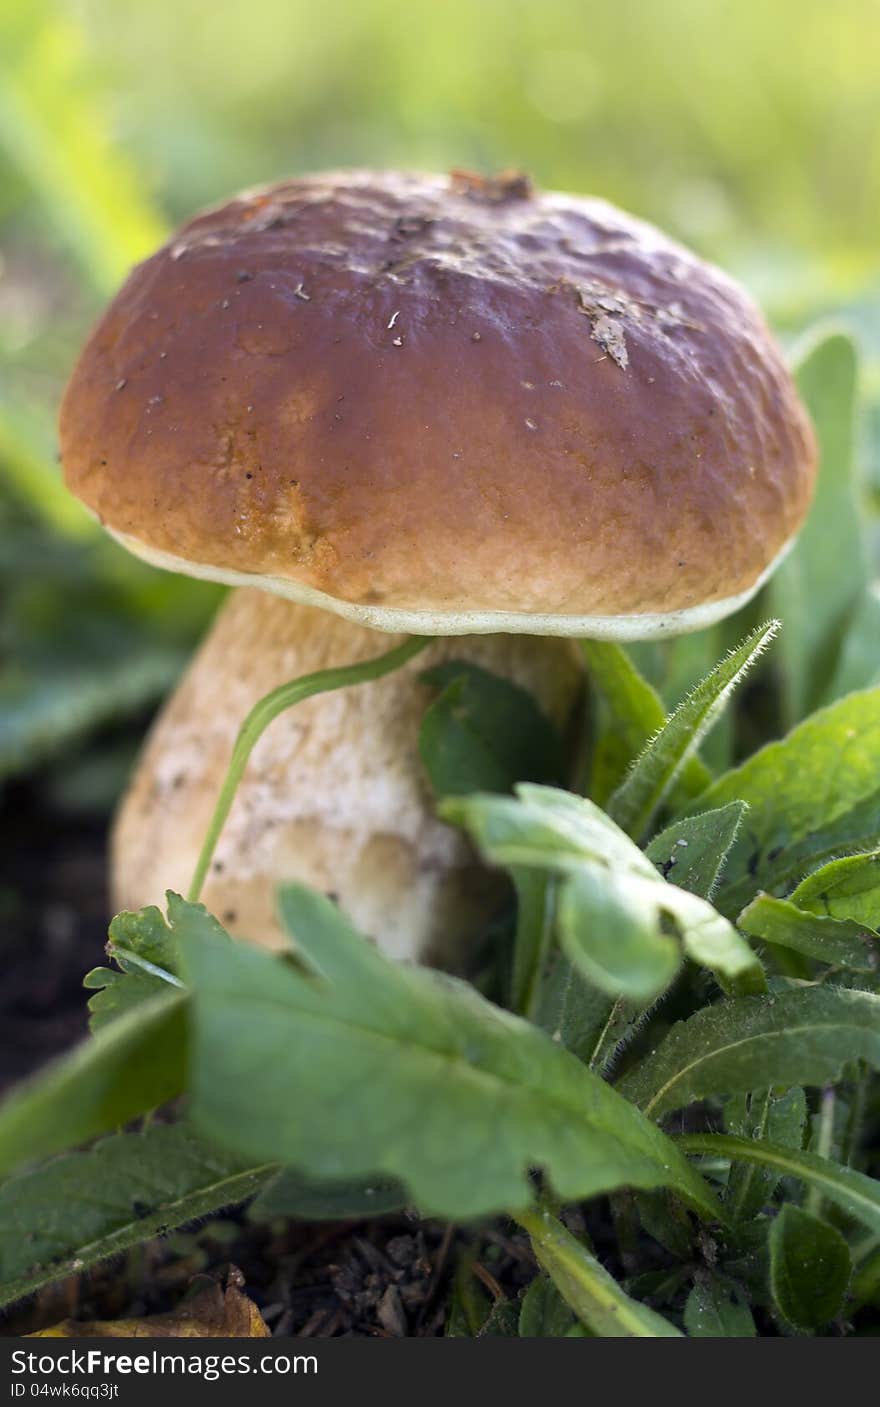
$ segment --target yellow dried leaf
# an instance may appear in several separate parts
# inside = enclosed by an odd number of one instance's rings
[[[217,1284],[209,1286],[171,1312],[142,1318],[107,1321],[77,1321],[68,1319],[26,1337],[263,1337],[269,1337],[269,1331],[256,1307],[233,1281],[224,1289]]]

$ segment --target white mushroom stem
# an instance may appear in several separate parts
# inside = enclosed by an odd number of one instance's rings
[[[498,879],[481,868],[462,835],[438,821],[418,750],[419,723],[432,693],[418,679],[423,669],[454,657],[478,663],[530,690],[551,720],[565,727],[580,692],[581,666],[572,641],[498,635],[439,639],[391,675],[306,700],[274,719],[253,749],[215,849],[200,897],[234,934],[271,948],[286,942],[274,909],[275,890],[284,881],[299,881],[333,894],[354,922],[392,956],[406,959],[451,961],[485,924],[498,900]],[[113,838],[113,898],[120,909],[161,902],[166,889],[187,890],[208,830],[242,721],[263,695],[304,675],[377,658],[402,640],[250,588],[231,593],[184,678],[155,724],[116,820]]]

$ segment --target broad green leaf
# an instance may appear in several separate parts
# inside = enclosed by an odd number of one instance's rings
[[[185,1084],[187,1034],[186,1001],[182,994],[155,997],[107,1024],[93,1036],[10,1093],[0,1106],[0,1171],[4,1172],[76,1145],[114,1129],[181,1094]]]
[[[750,1308],[737,1286],[719,1275],[709,1272],[698,1279],[690,1293],[684,1309],[684,1322],[688,1337],[728,1338],[756,1337],[756,1329]]]
[[[519,1213],[516,1219],[528,1231],[537,1261],[552,1279],[557,1289],[580,1320],[596,1336],[609,1338],[628,1337],[681,1337],[679,1331],[658,1313],[629,1297],[595,1257],[558,1221],[541,1208]]]
[[[560,1196],[579,1199],[621,1185],[672,1186],[704,1214],[716,1215],[718,1205],[652,1124],[540,1030],[493,1006],[456,979],[393,963],[353,930],[330,900],[298,886],[287,886],[280,893],[280,912],[313,976],[286,960],[205,932],[190,934],[181,949],[192,990],[191,1114],[206,1135],[251,1157],[294,1165],[310,1178],[400,1177],[420,1208],[457,1219],[526,1205],[530,1197],[527,1169],[543,1166]]]
[[[590,796],[597,804],[603,805],[622,780],[632,763],[651,739],[666,723],[666,711],[658,694],[638,671],[628,653],[615,642],[583,640],[581,646],[592,682],[600,692],[604,706],[590,765]],[[682,805],[687,797],[698,795],[711,783],[711,773],[697,757],[691,757],[685,765],[679,783]]]
[[[0,1185],[0,1304],[4,1304],[47,1283],[87,1269],[103,1259],[179,1225],[250,1197],[277,1171],[273,1166],[260,1167],[213,1148],[196,1138],[185,1125],[155,1125],[142,1133],[118,1134],[99,1143],[88,1152],[67,1154]]]
[[[794,1204],[789,1203],[783,1206],[771,1225],[768,1241],[770,1257],[770,1286],[775,1306],[785,1320],[796,1329],[810,1332],[821,1328],[839,1315],[843,1307],[852,1272],[852,1264],[847,1242],[836,1228]]]
[[[870,850],[880,845],[880,688],[851,695],[815,713],[783,739],[770,744],[716,782],[689,808],[692,814],[741,800],[750,807],[728,857],[716,901],[724,913],[736,916],[759,891],[789,892],[808,872],[846,850]]]
[[[854,922],[823,916],[800,909],[791,901],[760,894],[743,911],[737,922],[740,929],[751,936],[822,962],[860,972],[875,972],[880,958],[880,945],[875,934]]]
[[[816,427],[820,456],[820,468],[813,505],[792,552],[775,573],[767,590],[772,610],[782,617],[785,627],[781,643],[781,675],[789,725],[829,698],[827,687],[839,655],[846,619],[865,588],[867,577],[865,548],[854,482],[854,419],[857,371],[855,347],[850,337],[836,332],[815,344],[797,368],[798,386]]]
[[[799,908],[840,920],[847,920],[876,931],[880,928],[880,849],[869,853],[850,856],[830,862],[804,879],[791,895],[791,902]]]
[[[800,1179],[850,1217],[880,1235],[880,1182],[865,1175],[809,1152],[791,1149],[762,1140],[745,1139],[729,1135],[695,1134],[678,1137],[675,1142],[687,1153],[733,1160],[744,1160],[773,1170],[780,1176]]]
[[[261,1191],[249,1209],[249,1220],[264,1222],[280,1217],[293,1217],[309,1221],[362,1219],[402,1210],[407,1206],[407,1194],[402,1184],[388,1179],[338,1180],[314,1180],[294,1169],[282,1169]]]
[[[737,800],[717,810],[678,820],[651,841],[644,852],[664,876],[679,887],[710,900],[716,888],[727,856],[739,831],[747,807]]]
[[[717,972],[720,980],[759,989],[764,979],[760,964],[749,946],[708,902],[664,880],[651,862],[595,803],[552,788],[524,785],[516,787],[516,799],[481,795],[449,799],[439,807],[443,817],[466,827],[488,861],[507,867],[533,867],[560,876],[557,904],[560,938],[569,959],[580,967],[587,979],[611,994],[656,996],[675,971],[674,947],[667,930],[671,921],[685,955]],[[626,934],[629,957],[622,963],[616,949],[617,934]]]
[[[93,1032],[141,1002],[183,985],[176,974],[179,963],[176,940],[161,911],[154,905],[140,911],[116,915],[110,924],[108,952],[119,963],[119,970],[104,968],[93,969],[84,979],[84,986],[95,991],[88,1003],[91,1014],[90,1027]]]
[[[769,1086],[819,1085],[835,1080],[850,1060],[862,1059],[880,1069],[880,998],[870,993],[829,986],[804,986],[769,995],[738,998],[700,1009],[687,1020],[675,1024],[655,1051],[624,1077],[617,1086],[623,1095],[654,1118],[703,1098],[763,1088]]]
[[[421,673],[422,681],[442,690],[423,715],[419,738],[420,753],[436,796],[466,794],[473,791],[510,792],[517,781],[553,782],[563,779],[562,745],[556,730],[527,691],[481,667],[461,660],[450,660]]]
[[[520,1338],[559,1338],[567,1336],[575,1320],[575,1316],[550,1278],[545,1274],[538,1274],[528,1288],[521,1303],[518,1325],[518,1333]]]
[[[612,870],[597,866],[584,866],[578,873],[570,875],[560,888],[557,919],[560,942],[564,953],[591,983],[612,997],[622,996],[645,1004],[663,992],[673,980],[683,959],[678,939],[663,932],[662,913],[655,907],[653,889],[639,888],[639,880],[631,875],[618,875]]]
[[[732,692],[777,633],[779,626],[777,621],[771,621],[750,633],[740,645],[721,661],[678,707],[636,760],[630,772],[609,800],[608,813],[624,831],[638,839],[643,836],[686,762],[695,752],[703,737],[723,710]]]

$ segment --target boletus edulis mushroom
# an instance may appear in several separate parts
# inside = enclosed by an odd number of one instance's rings
[[[729,278],[649,226],[596,199],[534,192],[525,179],[349,171],[308,176],[249,193],[196,218],[131,275],[93,332],[69,383],[60,418],[65,480],[122,544],[152,564],[237,586],[154,730],[115,825],[114,899],[126,908],[159,901],[166,887],[186,887],[239,723],[258,696],[296,674],[380,653],[382,632],[444,637],[388,678],[309,700],[271,724],[245,772],[202,893],[233,931],[261,943],[281,942],[271,903],[276,882],[294,878],[327,890],[389,952],[418,959],[461,944],[495,898],[463,840],[436,820],[416,749],[419,716],[429,696],[417,676],[438,658],[465,657],[522,683],[560,725],[575,707],[580,677],[572,636],[627,642],[708,627],[749,600],[790,546],[809,505],[816,463],[813,434],[779,352],[751,298]]]

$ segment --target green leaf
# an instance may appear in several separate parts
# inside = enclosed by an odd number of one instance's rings
[[[629,774],[615,792],[608,803],[608,813],[624,831],[638,839],[643,836],[687,760],[694,754],[703,737],[723,710],[732,692],[777,633],[779,626],[778,621],[772,621],[755,630],[713,670],[676,709],[638,758]]]
[[[605,993],[586,981],[578,969],[558,951],[542,983],[540,1004],[535,1020],[553,1039],[582,1060],[589,1062],[609,1015],[609,1001]]]
[[[685,955],[715,971],[721,980],[759,988],[764,979],[760,964],[749,946],[705,900],[665,881],[651,862],[596,804],[562,791],[528,784],[516,787],[516,799],[480,795],[449,799],[440,805],[443,817],[466,827],[487,861],[507,867],[532,867],[561,876],[557,901],[560,939],[569,958],[589,980],[611,994],[656,996],[677,970],[676,944],[667,931],[672,924]],[[619,933],[626,936],[627,952],[623,962],[616,945]]]
[[[873,583],[857,604],[846,624],[839,658],[832,678],[823,696],[827,700],[839,698],[851,692],[880,684],[880,590],[880,585]]]
[[[192,988],[191,1115],[208,1136],[249,1156],[295,1166],[311,1178],[389,1177],[404,1180],[414,1202],[429,1212],[461,1218],[527,1205],[530,1195],[527,1169],[544,1167],[561,1197],[580,1198],[621,1185],[672,1186],[704,1214],[716,1215],[718,1205],[654,1126],[542,1032],[485,1001],[472,988],[442,975],[393,963],[353,930],[331,901],[299,886],[280,891],[280,914],[314,977],[285,960],[201,931],[181,945]]]
[[[719,809],[676,821],[650,842],[645,853],[665,877],[679,887],[709,900],[715,891],[727,856],[736,838],[747,808],[743,802],[735,801]]]
[[[312,1221],[359,1220],[402,1210],[407,1207],[407,1194],[402,1184],[386,1178],[355,1180],[315,1180],[294,1169],[282,1169],[262,1191],[249,1208],[249,1220],[257,1222],[266,1222],[283,1216]]]
[[[658,694],[638,671],[627,652],[615,642],[583,640],[581,646],[592,682],[600,692],[605,706],[591,760],[590,796],[597,804],[603,805],[652,737],[663,728],[667,720],[666,710]],[[704,790],[711,783],[711,773],[695,755],[689,759],[683,768],[678,787],[682,802]]]
[[[792,552],[775,573],[767,590],[772,610],[783,618],[785,629],[781,645],[781,672],[788,724],[797,721],[820,702],[829,700],[828,686],[838,658],[848,616],[864,590],[868,575],[862,524],[855,492],[854,423],[857,371],[855,346],[848,336],[836,332],[815,344],[797,368],[798,386],[816,427],[820,453],[820,468],[814,502]]]
[[[741,1160],[772,1169],[780,1176],[798,1178],[850,1217],[880,1235],[880,1183],[865,1175],[809,1152],[791,1149],[762,1140],[745,1139],[730,1135],[695,1134],[680,1137],[675,1140],[679,1147],[690,1154]]]
[[[103,1259],[179,1225],[251,1197],[277,1170],[272,1166],[260,1167],[208,1146],[183,1125],[155,1125],[143,1133],[118,1134],[99,1143],[88,1152],[68,1154],[0,1185],[0,1304],[4,1304],[47,1283],[87,1269]]]
[[[181,995],[155,997],[104,1026],[95,1035],[30,1080],[14,1088],[0,1106],[0,1171],[4,1172],[81,1143],[113,1129],[181,1094],[185,1084],[187,1034],[186,999]]]
[[[580,872],[570,875],[561,887],[558,903],[558,932],[563,951],[592,984],[613,997],[622,996],[645,1004],[663,992],[672,982],[681,964],[681,948],[676,938],[663,933],[662,912],[653,905],[653,891],[643,892],[632,875],[620,875],[599,866],[584,866]]]
[[[740,1289],[729,1281],[716,1274],[710,1272],[702,1276],[693,1286],[684,1309],[684,1324],[689,1337],[729,1338],[756,1337],[756,1330],[751,1310]]]
[[[522,1300],[518,1324],[518,1333],[520,1338],[557,1338],[566,1337],[575,1321],[575,1316],[550,1278],[544,1274],[539,1274],[531,1283]]]
[[[730,1106],[736,1101],[730,1100],[726,1110],[728,1131],[752,1139],[764,1139],[796,1149],[802,1149],[807,1116],[806,1098],[803,1089],[796,1087],[781,1094],[768,1089],[754,1091],[744,1099],[745,1108],[740,1119],[732,1117]],[[730,1169],[724,1205],[735,1223],[745,1222],[757,1216],[771,1200],[779,1179],[773,1172],[740,1162]]]
[[[837,1229],[790,1202],[784,1205],[771,1226],[768,1241],[770,1257],[770,1286],[775,1306],[784,1319],[796,1329],[810,1332],[821,1328],[840,1315],[853,1270],[848,1244]]]
[[[855,923],[822,916],[798,908],[794,902],[760,894],[749,904],[737,920],[739,929],[753,937],[819,961],[858,972],[876,972],[880,955],[876,935]]]
[[[460,660],[446,661],[422,673],[421,680],[442,690],[423,716],[419,739],[420,753],[436,796],[464,794],[477,790],[509,793],[517,781],[560,781],[563,773],[562,746],[557,732],[527,691],[479,666]]]
[[[791,895],[791,902],[800,909],[842,920],[847,920],[876,931],[880,928],[880,849],[869,853],[845,857],[828,863],[802,881]]]
[[[707,1097],[775,1086],[818,1085],[835,1080],[850,1060],[863,1059],[876,1068],[880,1067],[880,997],[865,992],[827,986],[803,986],[772,995],[738,998],[703,1008],[687,1020],[674,1025],[655,1052],[620,1080],[619,1091],[654,1118]]]
[[[516,1219],[529,1233],[536,1259],[551,1278],[562,1296],[583,1324],[598,1337],[681,1337],[679,1331],[659,1314],[629,1297],[600,1263],[567,1229],[544,1209],[534,1209],[519,1214]]]
[[[110,923],[108,952],[119,964],[120,971],[106,968],[93,969],[84,979],[84,986],[95,991],[88,1003],[91,1014],[90,1027],[93,1032],[140,1003],[168,991],[169,987],[181,988],[182,984],[176,974],[179,961],[176,939],[160,910],[153,905],[139,912],[117,914]]]
[[[739,800],[750,807],[728,858],[715,902],[727,915],[737,915],[759,891],[788,891],[810,871],[845,850],[872,850],[880,843],[880,688],[853,694],[811,716],[780,741],[769,744],[719,780],[690,808],[691,814]]]

